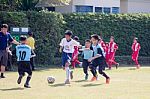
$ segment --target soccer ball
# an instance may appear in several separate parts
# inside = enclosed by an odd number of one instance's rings
[[[53,84],[55,82],[55,78],[51,76],[50,75],[47,79],[47,80],[49,84]]]

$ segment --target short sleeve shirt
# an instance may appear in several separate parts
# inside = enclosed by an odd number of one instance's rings
[[[2,34],[4,33],[0,32],[0,50],[6,50],[8,42],[12,42],[13,40],[12,35],[11,37],[10,33]]]
[[[68,53],[73,53],[74,51],[74,46],[79,46],[79,43],[76,41],[72,39],[69,41],[66,40],[66,38],[63,38],[60,43],[59,45],[62,47],[63,47],[63,52]]]

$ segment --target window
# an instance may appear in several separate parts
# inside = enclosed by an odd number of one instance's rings
[[[95,7],[95,12],[99,12],[102,13],[102,7]]]
[[[93,6],[76,6],[76,12],[93,12]]]
[[[112,7],[112,13],[116,13],[114,14],[119,13],[119,7]]]
[[[47,7],[48,11],[55,11],[55,7]]]
[[[104,7],[103,12],[109,14],[107,13],[111,13],[111,8],[109,7]]]

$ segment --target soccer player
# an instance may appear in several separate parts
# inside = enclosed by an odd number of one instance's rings
[[[99,43],[103,48],[105,52],[106,49],[106,45],[102,38],[100,36],[100,40]]]
[[[88,58],[89,59],[93,57],[93,50],[91,50],[91,42],[88,38],[85,42],[85,48],[81,49],[83,52],[82,53],[83,59],[82,68],[83,66],[83,71],[85,75],[85,80],[88,80],[88,69],[91,63],[92,62],[88,62]]]
[[[32,74],[32,71],[30,63],[31,54],[31,50],[32,50],[30,46],[27,45],[27,37],[25,36],[21,36],[20,39],[21,45],[16,46],[16,53],[18,65],[18,69],[19,77],[17,81],[18,84],[20,84],[24,75],[25,75],[25,72],[29,74],[28,75],[26,81],[24,85],[24,87],[29,88],[31,88],[29,84]]]
[[[8,52],[7,52],[9,48],[9,46],[7,49],[8,42],[15,44],[19,45],[17,44],[20,44],[15,40],[14,40],[10,34],[9,32],[8,34],[8,25],[7,24],[3,24],[1,25],[0,38],[0,61],[1,65],[0,63],[1,67],[1,70],[0,68],[1,72],[0,78],[5,78],[4,74],[5,70],[6,65],[7,67],[8,56]]]
[[[78,59],[79,50],[79,46],[75,46],[74,47],[74,51],[72,55],[72,62],[73,70],[76,66],[76,64],[80,64],[80,61]],[[74,40],[78,42],[78,45],[79,45],[81,44],[77,41],[79,41],[79,37],[75,36],[74,39]]]
[[[116,50],[118,50],[118,45],[114,42],[114,38],[115,37],[111,36],[108,49],[109,59],[108,66],[109,64],[109,69],[113,68],[112,67],[112,65],[116,65],[116,69],[117,69],[119,65],[120,64],[116,62],[115,59]]]
[[[32,51],[32,55],[34,55],[34,57],[31,57],[30,62],[33,72],[35,69],[34,62],[35,52],[34,54],[35,46],[35,39],[33,38],[33,34],[30,30],[28,33],[29,37],[27,39],[27,45],[29,45],[31,47]]]
[[[106,42],[105,53],[107,54],[105,56],[107,64],[108,64],[109,60],[109,54],[108,50],[109,46],[109,42]]]
[[[99,44],[99,36],[96,34],[95,34],[91,36],[92,45],[91,49],[93,50],[94,54],[92,58],[88,59],[88,62],[92,62],[92,64],[90,66],[91,71],[94,76],[91,80],[92,81],[93,81],[97,80],[97,76],[96,71],[97,65],[99,70],[99,74],[100,74],[106,78],[106,84],[109,84],[110,80],[110,77],[102,70],[105,70],[105,60],[106,62],[105,57],[105,53],[103,49]]]
[[[76,41],[72,39],[72,35],[73,35],[72,31],[68,30],[65,32],[65,38],[62,39],[59,45],[60,45],[60,50],[58,51],[62,52],[62,65],[64,70],[65,68],[66,74],[66,79],[65,84],[70,84],[70,78],[73,79],[73,71],[70,70],[69,65],[72,63],[70,63],[72,59],[72,55],[74,51],[74,46],[79,46],[78,42],[76,42]]]
[[[140,45],[137,40],[139,39],[135,37],[133,41],[132,48],[132,59],[135,63],[138,70],[140,67],[140,65],[138,61],[139,52],[141,48]]]

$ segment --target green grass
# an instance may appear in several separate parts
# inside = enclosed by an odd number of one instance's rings
[[[7,78],[5,79],[0,79],[0,99],[150,99],[150,67],[144,67],[139,70],[134,70],[133,68],[127,67],[122,67],[117,70],[115,69],[111,70],[111,71],[107,70],[106,72],[110,75],[111,79],[111,83],[108,85],[105,84],[105,79],[101,76],[99,76],[99,80],[95,82],[86,81],[82,80],[84,79],[84,74],[82,73],[82,69],[76,69],[74,72],[74,78],[71,85],[69,86],[65,86],[64,83],[65,73],[63,70],[59,69],[47,69],[33,72],[33,75],[31,83],[32,88],[30,89],[24,89],[23,85],[25,80],[25,78],[24,77],[23,82],[21,85],[17,85],[16,81],[18,76],[17,72],[7,72],[6,74]],[[54,84],[50,85],[48,84],[46,80],[48,76],[53,76],[56,78],[56,82]]]

